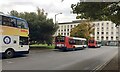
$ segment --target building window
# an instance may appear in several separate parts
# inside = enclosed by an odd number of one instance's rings
[[[60,33],[57,34],[60,35]]]
[[[102,31],[104,28],[105,27],[102,27]]]
[[[72,29],[72,24],[71,27]]]
[[[69,36],[69,33],[66,34]]]
[[[108,32],[105,33],[108,34]]]
[[[73,26],[76,27],[76,25]]]
[[[111,40],[113,40],[113,37],[111,37]]]
[[[97,25],[99,26],[99,22]]]
[[[60,27],[63,28],[63,26]]]
[[[66,36],[66,33],[64,33],[64,36]]]
[[[107,26],[107,31],[109,29]]]
[[[59,30],[58,30],[59,32],[61,31]]]
[[[95,23],[93,23],[93,26],[95,26]]]
[[[69,29],[66,30],[69,31]]]
[[[118,32],[115,33],[118,34]]]
[[[104,40],[104,37],[102,35],[101,40]]]
[[[108,25],[109,25],[108,21],[107,24]]]
[[[108,37],[106,37],[106,40],[108,40]]]
[[[66,29],[63,30],[66,31]]]
[[[116,40],[118,40],[118,37],[116,37]]]
[[[99,32],[96,33],[99,34]]]
[[[113,29],[113,27],[110,28]]]
[[[99,28],[97,28],[97,31],[99,31]]]
[[[113,34],[113,32],[110,33]]]
[[[104,32],[101,32],[101,34],[104,34]]]
[[[97,40],[99,40],[99,36],[97,36]]]
[[[65,24],[64,29],[66,29],[66,25]]]
[[[103,25],[105,23],[102,23],[102,27]]]
[[[63,35],[63,33],[60,34]]]
[[[69,25],[66,26],[69,28]]]

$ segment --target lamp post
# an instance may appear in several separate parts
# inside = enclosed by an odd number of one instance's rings
[[[56,16],[63,13],[60,13],[62,12],[55,14],[55,26],[57,24],[56,20]],[[57,36],[57,32],[55,32],[55,36]]]
[[[60,14],[63,14],[61,13],[57,13],[59,14],[55,14],[55,25],[56,23],[56,16]]]

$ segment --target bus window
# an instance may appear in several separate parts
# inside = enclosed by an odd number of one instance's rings
[[[82,41],[82,45],[85,45],[85,41],[83,39]]]
[[[97,44],[101,44],[101,42],[99,41],[97,41]]]
[[[76,42],[75,43],[76,45],[80,45],[80,40],[75,40]]]
[[[28,45],[28,37],[20,37],[20,42],[19,40],[20,45]]]
[[[76,44],[76,41],[72,39],[69,39],[69,44]]]
[[[2,19],[3,23],[2,21],[3,25],[8,26],[12,26],[10,22],[11,22],[11,18],[9,17],[7,17],[3,16]]]
[[[2,25],[2,16],[0,14],[0,25]]]
[[[27,29],[28,28],[27,24],[28,23],[22,20],[17,20],[17,27],[20,28]]]
[[[10,22],[12,26],[13,27],[17,27],[16,20],[16,19],[11,18],[11,22]]]

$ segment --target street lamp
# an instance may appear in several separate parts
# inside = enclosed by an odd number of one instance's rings
[[[60,13],[62,12],[55,14],[55,26],[57,22],[56,21],[56,16],[63,13]],[[55,34],[56,37],[57,33],[57,31]]]
[[[59,14],[55,14],[55,25],[56,23],[56,16],[60,14],[63,14],[61,13],[57,13]]]

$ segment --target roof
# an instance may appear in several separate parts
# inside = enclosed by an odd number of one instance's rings
[[[21,20],[25,21],[25,19],[19,18],[15,16],[12,16],[4,14],[0,14],[2,16],[4,16],[17,19],[17,20]]]
[[[84,20],[77,20],[70,22],[58,23],[59,25],[62,24],[69,24],[80,23],[83,21],[86,21]]]
[[[87,40],[84,38],[72,37],[73,39],[82,40]]]

